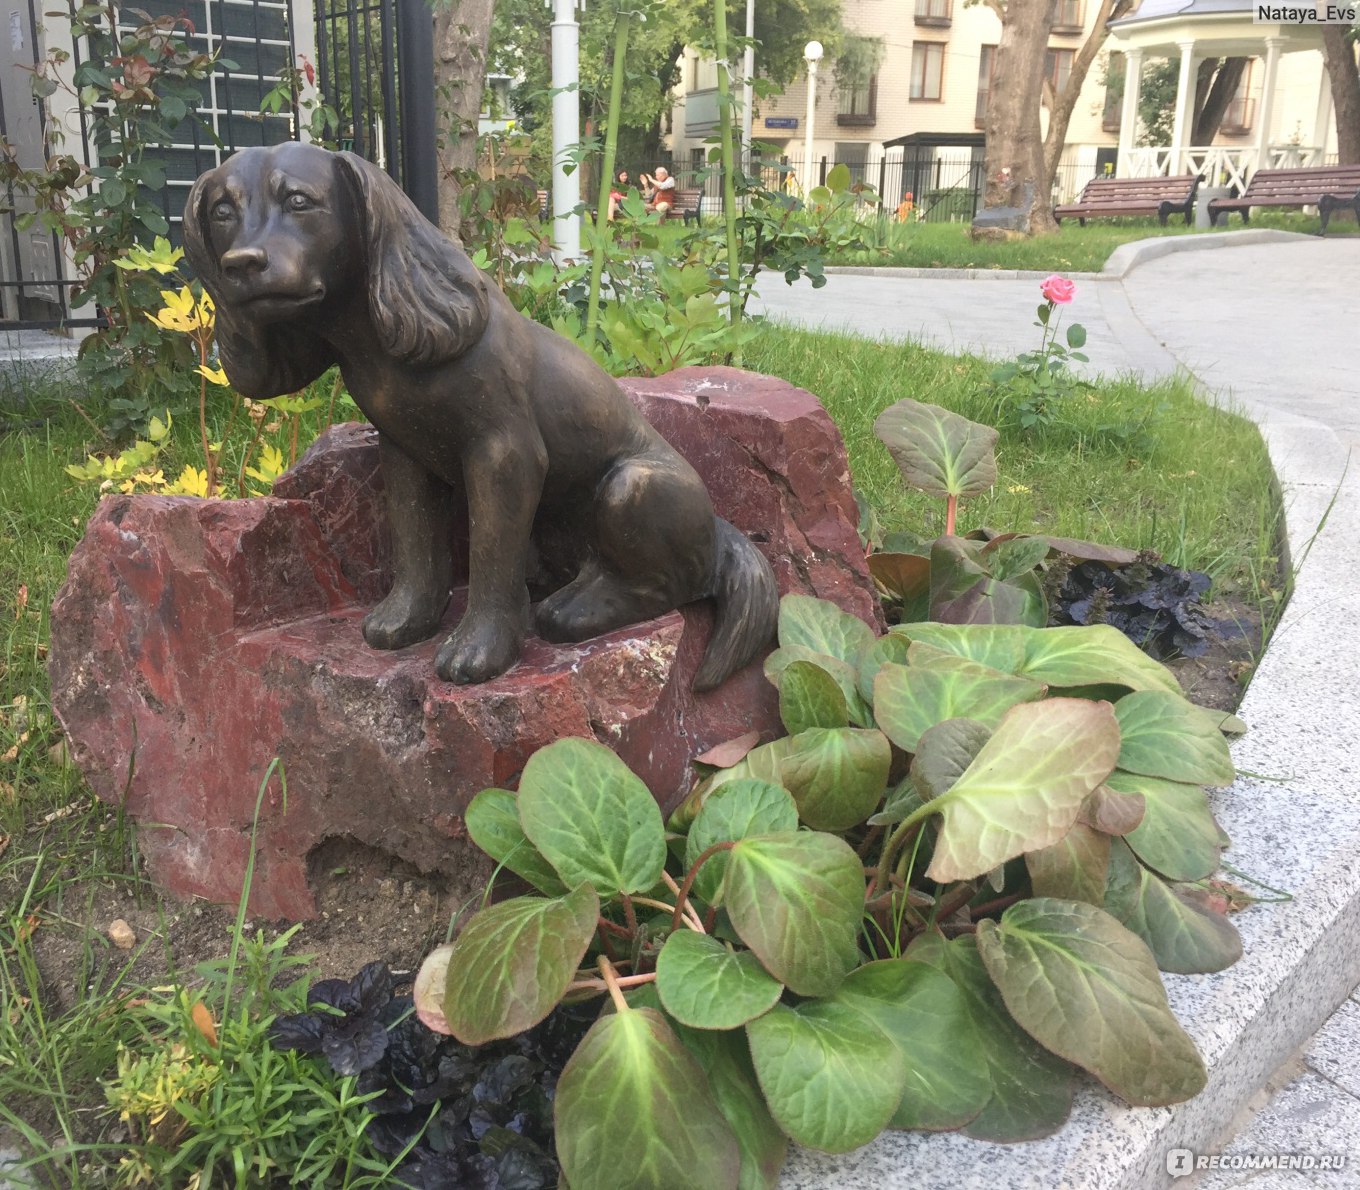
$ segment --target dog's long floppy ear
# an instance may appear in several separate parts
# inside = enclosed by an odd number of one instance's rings
[[[209,182],[218,171],[214,170],[201,175],[191,188],[184,208],[183,223],[185,254],[195,274],[213,300],[216,312],[215,330],[219,359],[233,387],[244,396],[261,400],[296,392],[325,372],[336,360],[334,352],[321,338],[290,327],[285,330],[258,322],[237,310],[224,294],[220,264],[208,232],[204,204]]]
[[[482,335],[489,315],[488,284],[463,251],[426,220],[385,171],[352,153],[340,152],[335,155],[353,187],[364,237],[371,318],[388,353],[408,364],[431,365],[451,360],[470,348]]]

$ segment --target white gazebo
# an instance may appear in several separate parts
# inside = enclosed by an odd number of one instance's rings
[[[1316,25],[1256,22],[1253,18],[1257,6],[1246,0],[1143,0],[1134,14],[1110,23],[1110,49],[1124,54],[1126,64],[1117,173],[1132,177],[1199,173],[1208,185],[1234,185],[1242,189],[1256,168],[1284,168],[1322,163],[1331,115],[1330,91],[1323,71],[1312,145],[1270,143],[1277,103],[1279,62],[1285,54],[1321,50],[1321,29]],[[1252,144],[1239,146],[1189,145],[1197,65],[1204,59],[1232,56],[1263,58],[1264,69],[1256,129]],[[1172,138],[1169,146],[1136,147],[1142,66],[1146,60],[1161,58],[1180,59]]]

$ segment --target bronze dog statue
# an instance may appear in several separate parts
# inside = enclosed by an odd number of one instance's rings
[[[258,400],[297,391],[336,363],[354,400],[378,430],[395,565],[393,590],[364,618],[363,637],[376,649],[398,649],[435,635],[450,597],[455,500],[466,499],[469,528],[468,604],[458,627],[436,652],[437,674],[456,683],[479,683],[501,674],[517,661],[530,620],[530,583],[547,592],[533,619],[538,633],[551,642],[579,641],[652,618],[704,596],[716,599],[715,628],[693,685],[708,690],[756,657],[775,632],[778,594],[770,565],[740,532],[717,517],[699,476],[637,412],[612,379],[573,343],[521,315],[463,251],[426,220],[386,174],[358,156],[293,142],[242,151],[195,181],[183,218],[187,257],[216,305],[220,359],[235,389]]]

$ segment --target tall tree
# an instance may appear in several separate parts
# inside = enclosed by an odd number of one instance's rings
[[[476,165],[478,120],[487,70],[488,45],[496,0],[437,0],[433,21],[437,126],[439,142],[439,223],[446,234],[459,235],[459,187],[456,172]]]
[[[1094,24],[1074,57],[1068,78],[1061,92],[1054,94],[1050,81],[1045,79],[1043,85],[1045,98],[1050,114],[1043,150],[1044,169],[1042,191],[1046,199],[1051,195],[1072,114],[1089,71],[1108,35],[1108,22],[1124,15],[1133,7],[1134,0],[1100,0],[1100,5]]]
[[[985,115],[987,176],[984,198],[985,208],[1018,208],[1022,213],[1011,229],[1033,234],[1056,231],[1046,177],[1040,114],[1048,38],[1053,16],[1052,0],[1005,0],[988,0],[1001,15],[1002,27]]]
[[[1343,164],[1360,164],[1360,74],[1357,70],[1355,32],[1339,25],[1323,25],[1322,29],[1324,62],[1329,76],[1338,144],[1338,163]]]
[[[1212,143],[1233,100],[1236,96],[1250,59],[1246,57],[1229,57],[1220,59],[1207,59],[1199,64],[1189,144],[1196,146],[1206,146]]]

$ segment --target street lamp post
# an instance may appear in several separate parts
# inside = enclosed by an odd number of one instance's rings
[[[754,32],[754,18],[755,0],[747,0],[745,34],[747,41],[743,56],[742,121],[742,150],[743,171],[750,174],[752,161],[753,119]]]
[[[551,28],[552,127],[553,151],[552,204],[554,253],[559,263],[580,259],[580,218],[575,212],[580,200],[580,169],[571,164],[571,152],[580,141],[579,80],[579,30],[575,10],[577,0],[549,0],[553,7],[554,17]]]
[[[815,115],[817,66],[824,53],[823,45],[814,39],[805,45],[804,56],[808,73],[804,147],[804,171],[803,188],[806,196],[816,184],[816,177],[813,161],[813,139]]]

